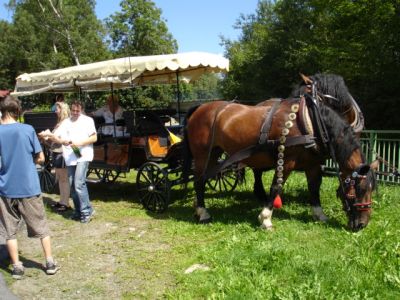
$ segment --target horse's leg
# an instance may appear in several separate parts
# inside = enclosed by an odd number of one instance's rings
[[[315,166],[310,168],[305,171],[307,179],[310,196],[310,203],[313,217],[317,220],[324,222],[328,221],[328,217],[324,213],[321,206],[320,197],[320,188],[322,181],[322,171],[320,165]]]
[[[205,191],[205,181],[202,176],[194,180],[194,188],[196,193],[195,202],[194,200],[195,211],[195,215],[197,216],[199,223],[207,223],[211,222],[211,217],[205,207],[204,195]]]
[[[217,149],[213,149],[211,153],[210,158],[208,162],[208,166],[206,166],[207,162],[206,158],[199,160],[195,161],[195,166],[196,174],[194,184],[194,188],[196,193],[196,197],[194,203],[195,213],[198,218],[199,222],[205,224],[211,222],[212,219],[205,206],[204,196],[205,192],[205,187],[206,181],[203,176],[204,170],[214,166],[216,163],[221,152],[221,151]]]
[[[268,197],[266,197],[264,203],[263,208],[258,218],[261,224],[261,229],[272,230],[273,228],[272,222],[273,204],[274,200],[277,195],[282,193],[284,183],[285,183],[292,169],[292,166],[289,170],[289,166],[285,166],[283,173],[282,182],[280,186],[277,182],[277,176],[276,171],[274,175],[273,182],[270,188],[270,193]]]
[[[266,202],[267,197],[268,197],[265,191],[262,181],[262,175],[263,171],[260,169],[253,169],[254,179],[254,192],[253,192],[257,199],[262,202]]]

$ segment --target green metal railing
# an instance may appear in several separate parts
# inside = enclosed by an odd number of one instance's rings
[[[400,166],[400,130],[363,130],[361,137],[362,150],[368,163],[373,161],[379,157],[381,160],[377,174],[377,179],[383,182],[400,184],[400,176],[396,176],[393,174]],[[327,160],[324,166],[324,171],[328,174],[333,174],[335,170],[335,166],[331,160]]]

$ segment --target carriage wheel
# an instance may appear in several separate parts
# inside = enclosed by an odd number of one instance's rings
[[[237,164],[233,164],[233,165],[223,170],[222,170],[213,177],[208,179],[206,183],[209,188],[215,191],[222,192],[228,192],[233,191],[236,187],[243,179],[243,169],[239,168]],[[223,162],[227,157],[226,153],[223,153],[218,159],[218,163]]]
[[[169,203],[170,191],[170,185],[167,172],[159,165],[153,162],[147,162],[142,165],[138,171],[136,181],[137,189],[139,196],[141,202],[145,209],[155,212],[159,213],[164,212],[167,208]]]
[[[104,182],[113,183],[119,176],[121,172],[120,171],[112,170],[105,170],[103,176],[103,180]]]
[[[42,192],[49,193],[50,193],[54,190],[56,183],[56,178],[54,174],[50,172],[52,170],[41,166],[39,170],[38,168],[38,172],[40,183],[40,185]]]
[[[215,191],[222,192],[229,192],[234,190],[240,181],[241,174],[240,176],[239,172],[241,171],[235,168],[230,168],[223,170],[220,172],[214,177],[207,180],[207,186],[213,190]]]
[[[100,181],[110,183],[114,182],[119,176],[121,172],[119,171],[113,170],[109,170],[94,168],[89,168],[88,172],[87,173],[87,177],[88,177],[92,174],[94,174]]]
[[[104,170],[102,169],[93,168],[89,168],[87,172],[87,176],[86,177],[88,178],[92,176],[96,177],[98,180],[102,180],[103,178],[103,176]]]

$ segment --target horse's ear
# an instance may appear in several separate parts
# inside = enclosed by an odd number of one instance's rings
[[[300,75],[305,84],[312,84],[313,82],[309,77],[301,73],[300,74]]]
[[[380,163],[380,161],[381,160],[377,159],[370,164],[370,168],[374,170],[375,171],[377,171]]]

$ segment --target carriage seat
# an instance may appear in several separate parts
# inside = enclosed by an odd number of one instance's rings
[[[132,138],[132,145],[139,147],[144,147],[147,149],[149,156],[156,157],[164,157],[166,156],[171,145],[181,140],[168,130],[159,116],[152,111],[138,112],[128,112],[130,111],[124,113],[124,118],[127,124],[127,128]],[[136,119],[136,124],[134,124],[133,120],[134,116]]]

